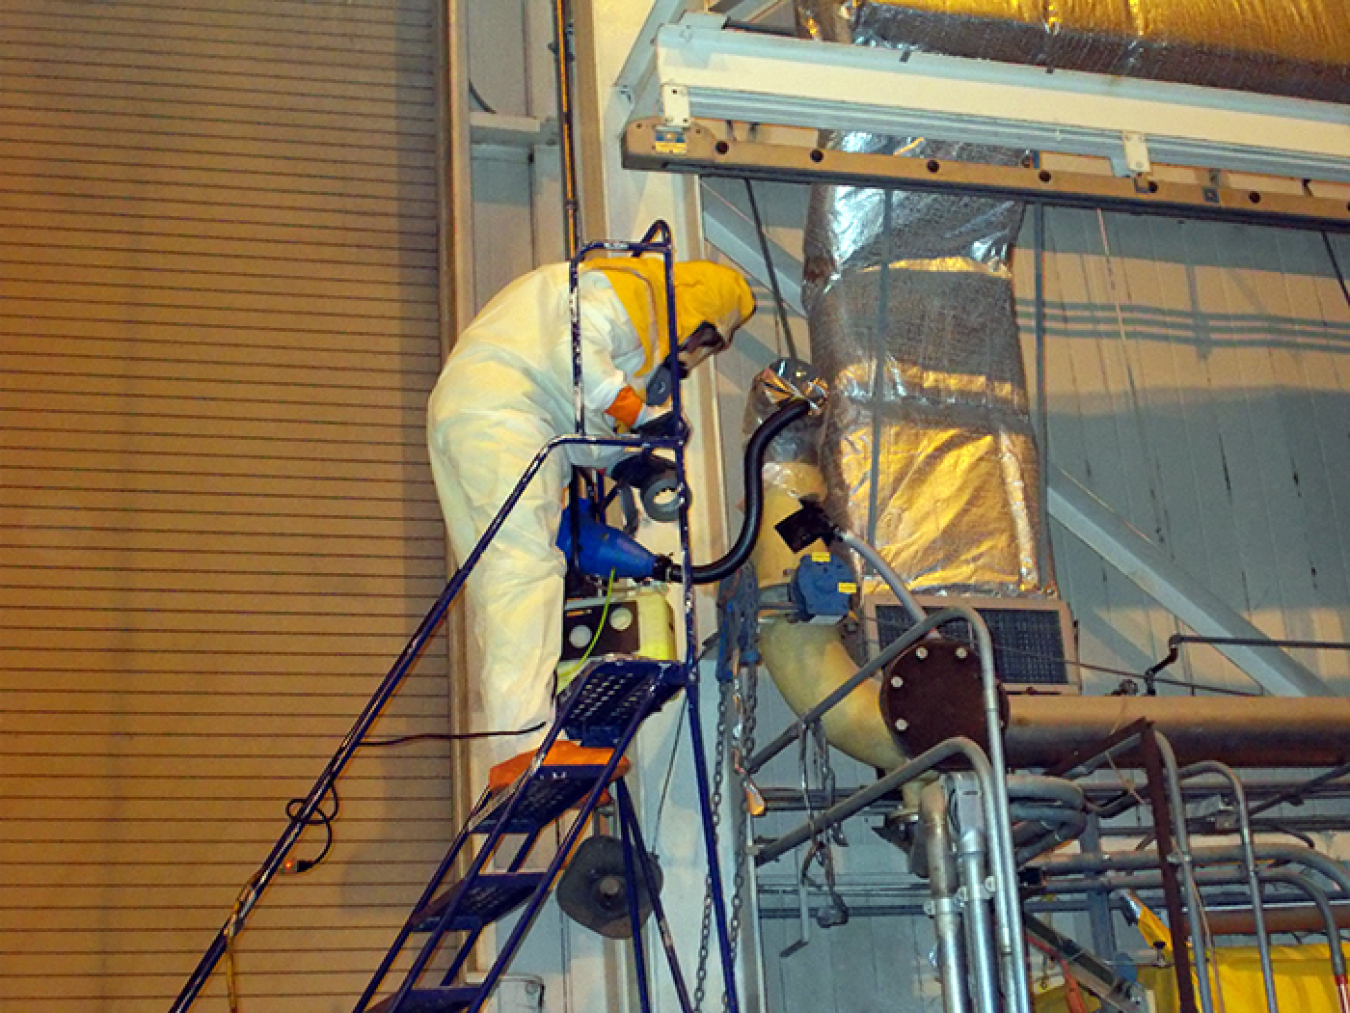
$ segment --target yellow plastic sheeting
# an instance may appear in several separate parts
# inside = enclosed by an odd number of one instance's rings
[[[1280,1009],[1300,1013],[1340,1013],[1327,945],[1315,944],[1301,947],[1273,947],[1272,958],[1276,974],[1276,993]],[[1226,1013],[1267,1013],[1258,951],[1253,947],[1219,949],[1219,984]],[[1175,978],[1171,969],[1150,966],[1140,969],[1140,981],[1155,994],[1157,1013],[1177,1013],[1180,1008],[1176,995]],[[1061,985],[1038,994],[1033,1002],[1036,1013],[1069,1013],[1065,987]],[[1098,1010],[1101,1005],[1084,990],[1088,1010]]]

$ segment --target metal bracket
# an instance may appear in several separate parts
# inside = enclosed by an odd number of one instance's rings
[[[1123,154],[1124,173],[1115,170],[1121,175],[1146,175],[1152,173],[1152,168],[1147,139],[1141,132],[1124,131],[1121,135]]]
[[[1350,231],[1350,204],[1345,199],[1220,187],[1212,180],[1206,186],[1145,177],[1122,178],[1100,173],[916,159],[823,149],[806,142],[767,142],[738,139],[726,133],[724,125],[700,117],[682,129],[653,118],[630,121],[623,138],[624,167],[722,177],[883,187],[926,192],[960,192],[1000,199],[1027,200],[1051,205],[1110,209],[1136,213],[1342,232]]]
[[[692,124],[692,114],[688,89],[685,85],[671,84],[664,84],[661,89],[660,98],[662,125],[682,131],[687,129]]]

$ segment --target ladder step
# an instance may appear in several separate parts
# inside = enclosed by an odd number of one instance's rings
[[[433,931],[442,914],[453,905],[458,909],[448,928],[452,931],[465,931],[496,921],[523,903],[536,889],[543,880],[543,873],[481,873],[472,880],[464,880],[454,884],[410,917],[414,931]]]
[[[390,996],[369,1008],[368,1013],[451,1013],[466,1009],[479,997],[481,990],[474,986],[445,986],[436,988],[412,989],[398,1005],[394,1004],[394,996]]]
[[[594,663],[590,671],[574,679],[557,701],[560,713],[575,696],[565,729],[569,736],[580,741],[582,745],[600,747],[614,745],[630,721],[644,705],[646,685],[654,680],[657,688],[642,717],[655,712],[681,689],[684,682],[685,669],[682,663],[623,658],[602,660]]]
[[[473,826],[473,832],[485,834],[495,829],[502,813],[517,792],[522,796],[503,832],[517,834],[530,833],[547,825],[578,803],[592,790],[605,771],[604,765],[572,765],[550,764],[543,767],[514,793],[504,790],[488,803],[488,807]]]

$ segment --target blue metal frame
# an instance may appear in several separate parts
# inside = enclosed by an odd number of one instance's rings
[[[569,261],[575,432],[552,439],[537,453],[469,555],[444,588],[364,708],[245,891],[246,895],[210,944],[169,1011],[186,1013],[226,951],[230,934],[237,932],[283,865],[324,798],[329,793],[453,603],[479,560],[549,456],[573,446],[671,450],[679,477],[678,525],[683,579],[685,658],[681,664],[662,663],[645,688],[646,702],[638,707],[580,812],[592,812],[659,689],[673,681],[684,689],[728,1013],[739,1013],[724,894],[713,825],[712,796],[699,709],[697,650],[688,505],[690,500],[683,437],[588,436],[585,429],[578,285],[582,261],[597,251],[661,256],[665,270],[669,337],[668,360],[674,379],[671,407],[677,418],[683,417],[672,272],[673,254],[670,226],[658,220],[638,243],[600,242],[587,245]],[[355,1007],[355,1013],[365,1011],[416,926],[416,915],[432,902],[471,834],[489,815],[490,798],[483,794]],[[480,1009],[514,955],[584,827],[585,818],[576,818],[501,950],[471,1009]],[[631,800],[622,782],[617,782],[626,862],[636,846],[682,1008],[692,1010],[661,905],[656,895]],[[395,996],[394,1009],[406,998],[465,904],[467,889],[444,909]],[[506,834],[523,795],[516,793],[504,807],[461,883],[480,876],[500,839]],[[532,763],[518,784],[535,777],[581,693],[579,689],[567,699]],[[640,931],[633,936],[644,1012],[651,1008]],[[467,937],[442,983],[451,983],[482,929],[482,924]],[[517,874],[542,827],[526,837],[508,871]],[[636,925],[636,898],[630,885],[630,896]]]
[[[518,948],[584,828],[586,820],[580,816],[569,827],[520,918],[500,948],[499,953],[483,982],[477,986],[481,993],[479,1001],[469,1008],[475,1013],[485,1003]],[[470,836],[485,817],[492,797],[486,791],[480,798],[468,822],[462,828],[449,852],[352,1012],[365,1011],[415,926],[415,915],[431,901]],[[460,914],[465,898],[463,894],[443,912],[394,996],[394,1009],[405,998],[425,970],[455,918]],[[467,883],[481,874],[504,836],[513,829],[512,818],[524,796],[514,792],[462,878]],[[581,815],[593,811],[621,760],[623,748],[616,748],[582,805]],[[561,719],[553,724],[529,767],[517,784],[535,777],[562,727]],[[482,929],[481,924],[461,943],[459,953],[443,977],[443,986],[454,981]],[[517,873],[543,828],[542,824],[530,833],[519,848],[508,870]],[[625,731],[621,746],[628,745],[648,711],[638,708]],[[558,716],[565,717],[581,698],[580,692],[573,693]],[[653,697],[661,683],[653,677],[642,692]],[[596,669],[579,678],[593,678]]]

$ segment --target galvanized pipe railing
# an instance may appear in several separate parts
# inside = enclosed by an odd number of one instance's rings
[[[1226,780],[1232,793],[1239,822],[1240,838],[1249,893],[1251,898],[1255,932],[1262,973],[1267,1013],[1278,1013],[1278,1001],[1276,996],[1269,938],[1264,917],[1262,895],[1246,796],[1242,785],[1233,769],[1216,761],[1202,761],[1186,767],[1179,772],[1178,781],[1207,773],[1216,773]],[[1183,809],[1180,815],[1183,823],[1186,817]]]

